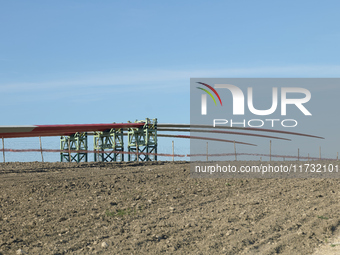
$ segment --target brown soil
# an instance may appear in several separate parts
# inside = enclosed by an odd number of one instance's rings
[[[340,224],[339,179],[190,179],[190,164],[185,162],[113,163],[34,163],[0,163],[0,254],[159,254],[163,253],[178,254],[312,254],[320,245],[327,244],[336,233]]]

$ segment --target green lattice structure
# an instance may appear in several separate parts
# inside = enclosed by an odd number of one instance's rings
[[[151,122],[148,118],[146,120],[140,121],[134,121],[137,123],[143,122],[146,124],[140,128],[130,128],[128,131],[128,152],[134,153],[128,155],[128,161],[157,161],[157,155],[146,155],[142,153],[157,153],[157,119],[153,119]]]
[[[94,161],[97,162],[107,162],[120,161],[124,161],[124,153],[120,153],[124,151],[123,133],[123,129],[111,129],[110,131],[106,132],[95,132],[94,137],[94,150],[99,152],[94,152]]]
[[[68,162],[88,162],[88,156],[87,152],[88,148],[87,137],[87,133],[75,133],[75,134],[68,136],[61,136],[60,141],[60,147],[61,151],[60,156],[61,162],[65,161]]]

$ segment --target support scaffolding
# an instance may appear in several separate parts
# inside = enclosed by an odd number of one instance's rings
[[[123,130],[121,129],[111,129],[110,131],[106,132],[95,132],[94,137],[94,150],[99,152],[94,154],[94,161],[97,162],[97,161],[104,162],[120,161],[124,161],[124,154],[119,152],[124,152],[123,134]],[[103,153],[98,153],[101,151]]]
[[[67,162],[88,162],[88,156],[87,152],[81,152],[84,151],[88,151],[87,134],[86,132],[84,133],[76,133],[72,135],[68,136],[61,136],[60,141],[60,148],[61,150],[60,157],[62,163],[65,160]]]
[[[153,155],[143,154],[144,153],[153,153],[157,154],[157,119],[153,119],[152,123],[148,117],[146,120],[140,121],[136,121],[135,123],[145,122],[144,126],[140,128],[130,128],[128,132],[128,151],[136,153],[137,154],[128,154],[128,161],[157,161],[157,155]]]

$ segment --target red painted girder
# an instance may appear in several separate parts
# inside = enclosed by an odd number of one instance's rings
[[[246,145],[257,146],[256,144],[249,143],[236,141],[223,139],[216,138],[204,137],[197,136],[185,135],[177,135],[161,134],[157,134],[158,137],[165,137],[182,138],[192,139],[205,140],[217,141],[222,142],[233,143]]]
[[[279,139],[284,140],[291,141],[291,139],[284,138],[275,136],[271,136],[258,134],[248,133],[239,132],[229,131],[220,130],[202,129],[196,129],[190,128],[192,129],[176,128],[157,128],[157,132],[164,131],[183,132],[200,132],[205,133],[203,132],[211,133],[230,134],[236,135],[253,136],[265,138]]]
[[[118,129],[122,128],[122,129],[143,127],[145,123],[110,123],[106,124],[78,124],[56,125],[46,125],[24,126],[0,126],[0,137],[6,138],[25,137],[51,136],[71,135],[78,132],[80,133],[92,131],[102,131],[109,130],[113,128]]]
[[[222,126],[218,126],[214,127],[211,125],[190,124],[177,124],[167,123],[163,123],[161,124],[157,124],[158,127],[167,128],[202,128],[221,129],[240,129],[245,131],[249,130],[254,131],[265,132],[269,132],[285,134],[291,135],[304,136],[313,138],[324,139],[324,137],[323,137],[301,133],[286,131],[277,130],[271,129],[258,128],[244,127],[238,127]]]

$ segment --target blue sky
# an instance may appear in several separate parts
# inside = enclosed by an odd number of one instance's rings
[[[161,123],[190,123],[190,102],[189,86],[191,77],[340,77],[339,50],[340,32],[339,1],[85,1],[8,1],[0,0],[0,97],[1,125],[123,122],[156,117]]]

